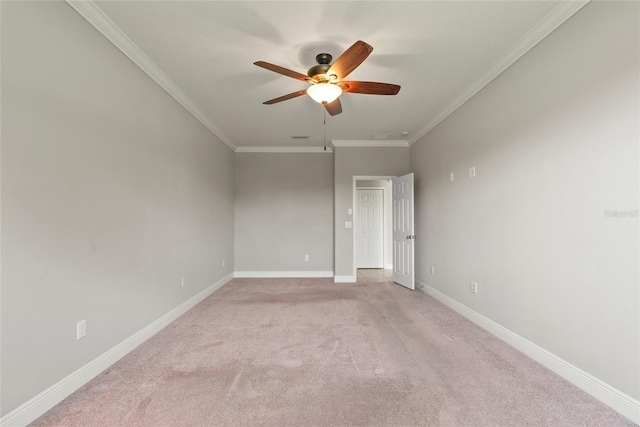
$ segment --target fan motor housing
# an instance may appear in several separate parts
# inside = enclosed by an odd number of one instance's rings
[[[327,53],[321,53],[316,56],[316,60],[319,64],[314,66],[309,69],[307,75],[313,79],[318,80],[316,77],[324,77],[324,76],[331,66],[332,56]],[[324,80],[324,78],[320,78],[320,80]]]
[[[314,66],[309,69],[307,75],[312,78],[315,79],[315,78],[320,76],[324,76],[329,69],[330,68],[330,64],[321,64]]]

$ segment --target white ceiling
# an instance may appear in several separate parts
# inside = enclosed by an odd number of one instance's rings
[[[400,84],[402,88],[397,96],[377,96],[345,93],[341,97],[343,113],[333,117],[327,115],[327,138],[336,142],[347,140],[371,140],[375,134],[386,134],[397,144],[412,143],[551,31],[579,9],[575,2],[549,1],[316,1],[98,1],[89,6],[80,1],[67,1],[83,15],[145,69],[197,117],[232,147],[320,147],[324,146],[323,107],[305,96],[268,106],[261,102],[307,87],[307,83],[276,74],[252,64],[260,59],[303,73],[315,63],[315,54],[329,52],[335,59],[356,40],[364,40],[375,48],[372,53],[348,79]],[[291,139],[296,134],[309,135],[309,140]]]

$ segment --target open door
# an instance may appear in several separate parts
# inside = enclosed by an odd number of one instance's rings
[[[410,173],[393,179],[393,265],[393,281],[401,285],[413,290],[415,289],[414,258],[414,244],[415,240],[414,229],[414,174]]]

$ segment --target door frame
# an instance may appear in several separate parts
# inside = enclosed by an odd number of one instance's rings
[[[387,194],[386,193],[388,189],[385,187],[356,187],[356,195],[358,190],[382,190],[382,201],[383,215],[382,224],[383,228],[382,235],[382,258],[383,270],[386,266],[385,259],[386,244],[388,243],[386,238],[387,230],[388,232],[386,223],[388,212],[387,213],[386,198]],[[357,227],[357,223],[355,215],[357,211],[357,206],[353,209],[354,215],[354,219],[353,223],[354,233],[353,231],[354,238],[355,252],[354,262],[356,262],[356,273],[357,271],[357,240],[356,235]],[[357,204],[359,198],[355,198]]]
[[[364,180],[388,180],[398,177],[394,175],[391,176],[387,175],[354,175],[352,179],[352,208],[353,212],[352,217],[352,272],[354,281],[357,281],[357,267],[356,260],[357,256],[356,247],[356,235],[357,205],[357,181]]]

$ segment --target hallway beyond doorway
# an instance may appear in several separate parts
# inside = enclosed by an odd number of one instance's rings
[[[357,269],[357,282],[393,282],[393,269]]]

